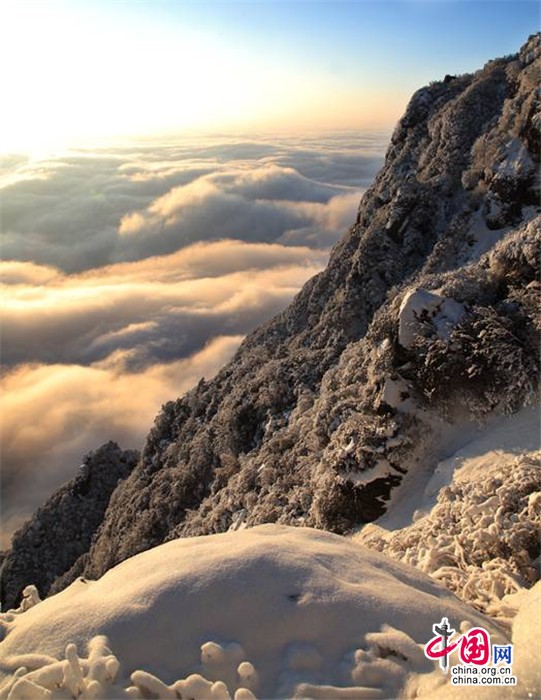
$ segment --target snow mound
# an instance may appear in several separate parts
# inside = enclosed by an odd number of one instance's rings
[[[538,623],[541,606],[541,581],[530,590],[522,591],[517,615],[513,623],[513,672],[517,679],[517,686],[495,685],[466,687],[449,683],[447,678],[436,670],[428,674],[411,674],[400,697],[407,698],[422,698],[428,700],[453,700],[461,698],[487,698],[487,700],[507,700],[512,697],[520,700],[541,698],[541,676],[539,672],[539,636]]]
[[[5,613],[1,618],[4,637],[0,644],[0,670],[4,677],[0,698],[196,698],[248,700],[254,697],[368,698],[397,697],[411,675],[432,673],[435,667],[423,657],[422,647],[432,637],[432,625],[446,615],[458,625],[480,625],[490,630],[495,642],[506,637],[490,620],[459,601],[445,588],[422,573],[340,536],[305,528],[265,525],[229,533],[172,541],[124,561],[97,581],[76,580],[68,589],[34,605],[21,614]]]

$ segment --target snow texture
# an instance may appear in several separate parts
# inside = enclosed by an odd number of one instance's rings
[[[411,502],[395,502],[389,515],[373,525],[366,526],[357,536],[359,541],[396,559],[412,565],[444,584],[466,603],[498,620],[500,624],[510,627],[516,611],[514,597],[537,582],[539,571],[541,516],[541,454],[539,447],[538,406],[497,423],[438,464],[423,491],[420,479],[416,482],[417,501],[411,524],[397,528],[393,527],[393,519],[397,522],[397,511],[406,507],[412,512]]]
[[[442,698],[464,696],[420,652],[443,615],[464,629],[478,623],[502,641],[514,633],[518,689],[487,688],[487,698],[541,696],[541,682],[530,648],[538,649],[539,584],[531,589],[538,575],[540,508],[538,408],[524,408],[538,400],[541,317],[539,182],[541,37],[537,34],[515,55],[489,62],[481,71],[432,84],[415,94],[394,133],[383,168],[361,202],[356,223],[334,250],[326,270],[308,282],[289,308],[246,338],[233,360],[216,377],[162,408],[136,466],[112,489],[96,486],[97,500],[60,490],[24,529],[2,565],[3,602],[17,609],[2,615],[0,651],[1,698],[274,698]],[[86,515],[99,502],[99,515],[89,528],[77,516],[77,501]],[[358,536],[369,547],[322,530]],[[54,543],[55,526],[71,538]]]
[[[80,576],[96,578],[126,558],[174,538],[221,532],[268,522],[313,526],[344,534],[383,515],[403,481],[422,464],[427,468],[446,454],[448,427],[458,421],[465,433],[495,415],[511,413],[535,399],[539,378],[540,241],[539,184],[536,170],[539,163],[539,36],[534,36],[516,55],[493,61],[474,74],[434,83],[415,94],[393,135],[382,170],[361,201],[356,222],[333,251],[327,269],[308,282],[289,308],[247,337],[233,359],[211,382],[202,380],[188,395],[165,404],[150,433],[138,464],[114,490],[98,528],[81,540],[83,550],[75,561],[63,559],[59,550],[44,582],[28,566],[36,551],[32,533],[9,555],[3,568],[4,605],[14,606],[24,585],[35,583],[40,594],[58,591]]]
[[[398,339],[401,346],[407,349],[412,349],[416,336],[423,333],[423,326],[431,325],[440,339],[447,340],[453,327],[455,327],[465,313],[465,309],[463,305],[455,301],[424,289],[418,288],[405,294],[399,312],[399,322]]]
[[[422,645],[432,636],[432,624],[446,614],[458,623],[486,626],[498,641],[507,638],[490,620],[457,600],[443,586],[417,571],[337,535],[305,528],[266,525],[236,532],[173,541],[129,559],[108,572],[97,582],[77,580],[65,590],[17,615],[7,613],[2,616],[4,638],[0,645],[0,669],[4,677],[0,698],[153,698],[234,698],[313,697],[389,697],[400,691],[412,673],[431,673],[435,667],[423,657]]]

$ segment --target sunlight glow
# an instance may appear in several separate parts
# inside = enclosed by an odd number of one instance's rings
[[[215,31],[198,32],[188,26],[138,23],[112,14],[109,21],[89,6],[63,3],[21,4],[7,2],[2,8],[3,40],[0,46],[0,61],[11,68],[4,75],[4,109],[1,119],[1,152],[59,149],[96,138],[136,135],[167,130],[198,130],[236,127],[263,128],[285,125],[294,130],[297,126],[343,128],[362,122],[367,126],[396,119],[399,112],[387,95],[376,96],[371,102],[365,92],[361,108],[358,92],[355,96],[343,86],[333,86],[331,101],[326,79],[306,71],[302,74],[289,70],[270,50],[265,60],[229,43]]]
[[[236,117],[260,99],[262,91],[249,68],[221,46],[191,32],[180,36],[177,28],[174,36],[162,27],[132,28],[128,31],[119,26],[106,26],[92,15],[86,16],[62,7],[8,5],[4,12],[4,26],[9,25],[1,46],[1,64],[11,66],[5,77],[4,93],[9,107],[2,117],[3,150],[46,145],[61,145],[73,138],[142,132],[159,127],[182,127],[215,121],[217,116],[226,121]],[[251,82],[253,89],[246,89]]]

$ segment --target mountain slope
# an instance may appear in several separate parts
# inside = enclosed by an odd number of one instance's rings
[[[14,536],[12,550],[8,553],[2,566],[2,605],[15,605],[21,592],[29,581],[37,586],[42,595],[46,595],[53,581],[74,565],[82,555],[88,551],[92,537],[100,525],[110,498],[119,481],[127,477],[138,461],[139,453],[131,450],[122,451],[116,443],[109,442],[85,457],[77,475],[54,494]]]
[[[51,589],[59,590],[81,573],[94,578],[124,559],[170,539],[268,522],[314,526],[341,533],[381,516],[404,475],[430,466],[464,435],[475,431],[475,422],[518,409],[534,397],[539,378],[538,317],[540,224],[538,167],[541,119],[537,91],[541,48],[539,35],[532,37],[517,55],[492,61],[476,74],[447,78],[416,93],[394,133],[383,168],[361,202],[356,223],[333,252],[327,269],[308,282],[289,308],[246,338],[233,360],[210,382],[203,381],[184,397],[165,405],[148,437],[141,459],[129,477],[117,486],[90,549]]]

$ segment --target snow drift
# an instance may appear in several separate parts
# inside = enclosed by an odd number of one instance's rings
[[[356,541],[413,566],[441,582],[466,603],[498,620],[500,624],[510,627],[516,612],[516,596],[537,582],[541,541],[541,453],[539,449],[539,406],[524,409],[515,415],[500,419],[463,444],[446,458],[435,465],[433,471],[415,474],[399,489],[389,512],[375,523],[366,525],[355,537]]]
[[[21,609],[3,614],[0,669],[4,677],[0,698],[202,698],[248,700],[253,697],[356,698],[446,698],[465,694],[422,654],[434,625],[446,616],[458,630],[479,624],[503,642],[513,633],[517,688],[486,688],[488,698],[541,696],[534,649],[540,648],[534,612],[539,604],[539,584],[528,592],[537,576],[540,490],[536,410],[518,414],[514,447],[502,445],[497,420],[535,402],[539,383],[540,285],[539,146],[541,142],[538,85],[541,39],[533,36],[517,55],[490,62],[479,72],[435,83],[416,93],[393,135],[384,167],[361,202],[357,221],[332,254],[327,269],[308,283],[288,309],[247,337],[231,362],[215,378],[162,408],[135,468],[114,489],[100,525],[87,534],[88,549],[60,565],[53,546],[40,594],[58,593],[40,603],[35,589],[26,588]],[[53,503],[18,536],[2,567],[3,603],[14,604],[25,587],[30,564],[39,567],[42,542],[74,511],[73,495],[68,488],[63,509]],[[307,526],[348,534],[379,518],[377,526],[358,535],[372,548]]]
[[[176,540],[129,559],[108,572],[98,581],[77,580],[62,592],[34,605],[21,614],[3,614],[2,624],[5,637],[0,646],[1,673],[16,675],[5,684],[0,697],[69,697],[58,688],[86,688],[87,697],[173,697],[226,698],[226,689],[218,681],[225,683],[231,696],[241,687],[260,698],[291,697],[296,691],[309,697],[344,697],[344,688],[366,688],[350,692],[346,697],[392,697],[404,687],[411,673],[432,673],[434,665],[425,658],[421,647],[432,635],[432,625],[445,615],[463,627],[480,625],[489,629],[495,640],[505,640],[505,633],[484,616],[457,600],[442,586],[421,573],[341,537],[311,529],[266,525],[225,534]],[[53,692],[40,696],[30,683]],[[207,679],[206,683],[189,678],[194,672]],[[306,685],[327,687],[325,691],[307,689]],[[148,673],[170,687],[168,692]]]

